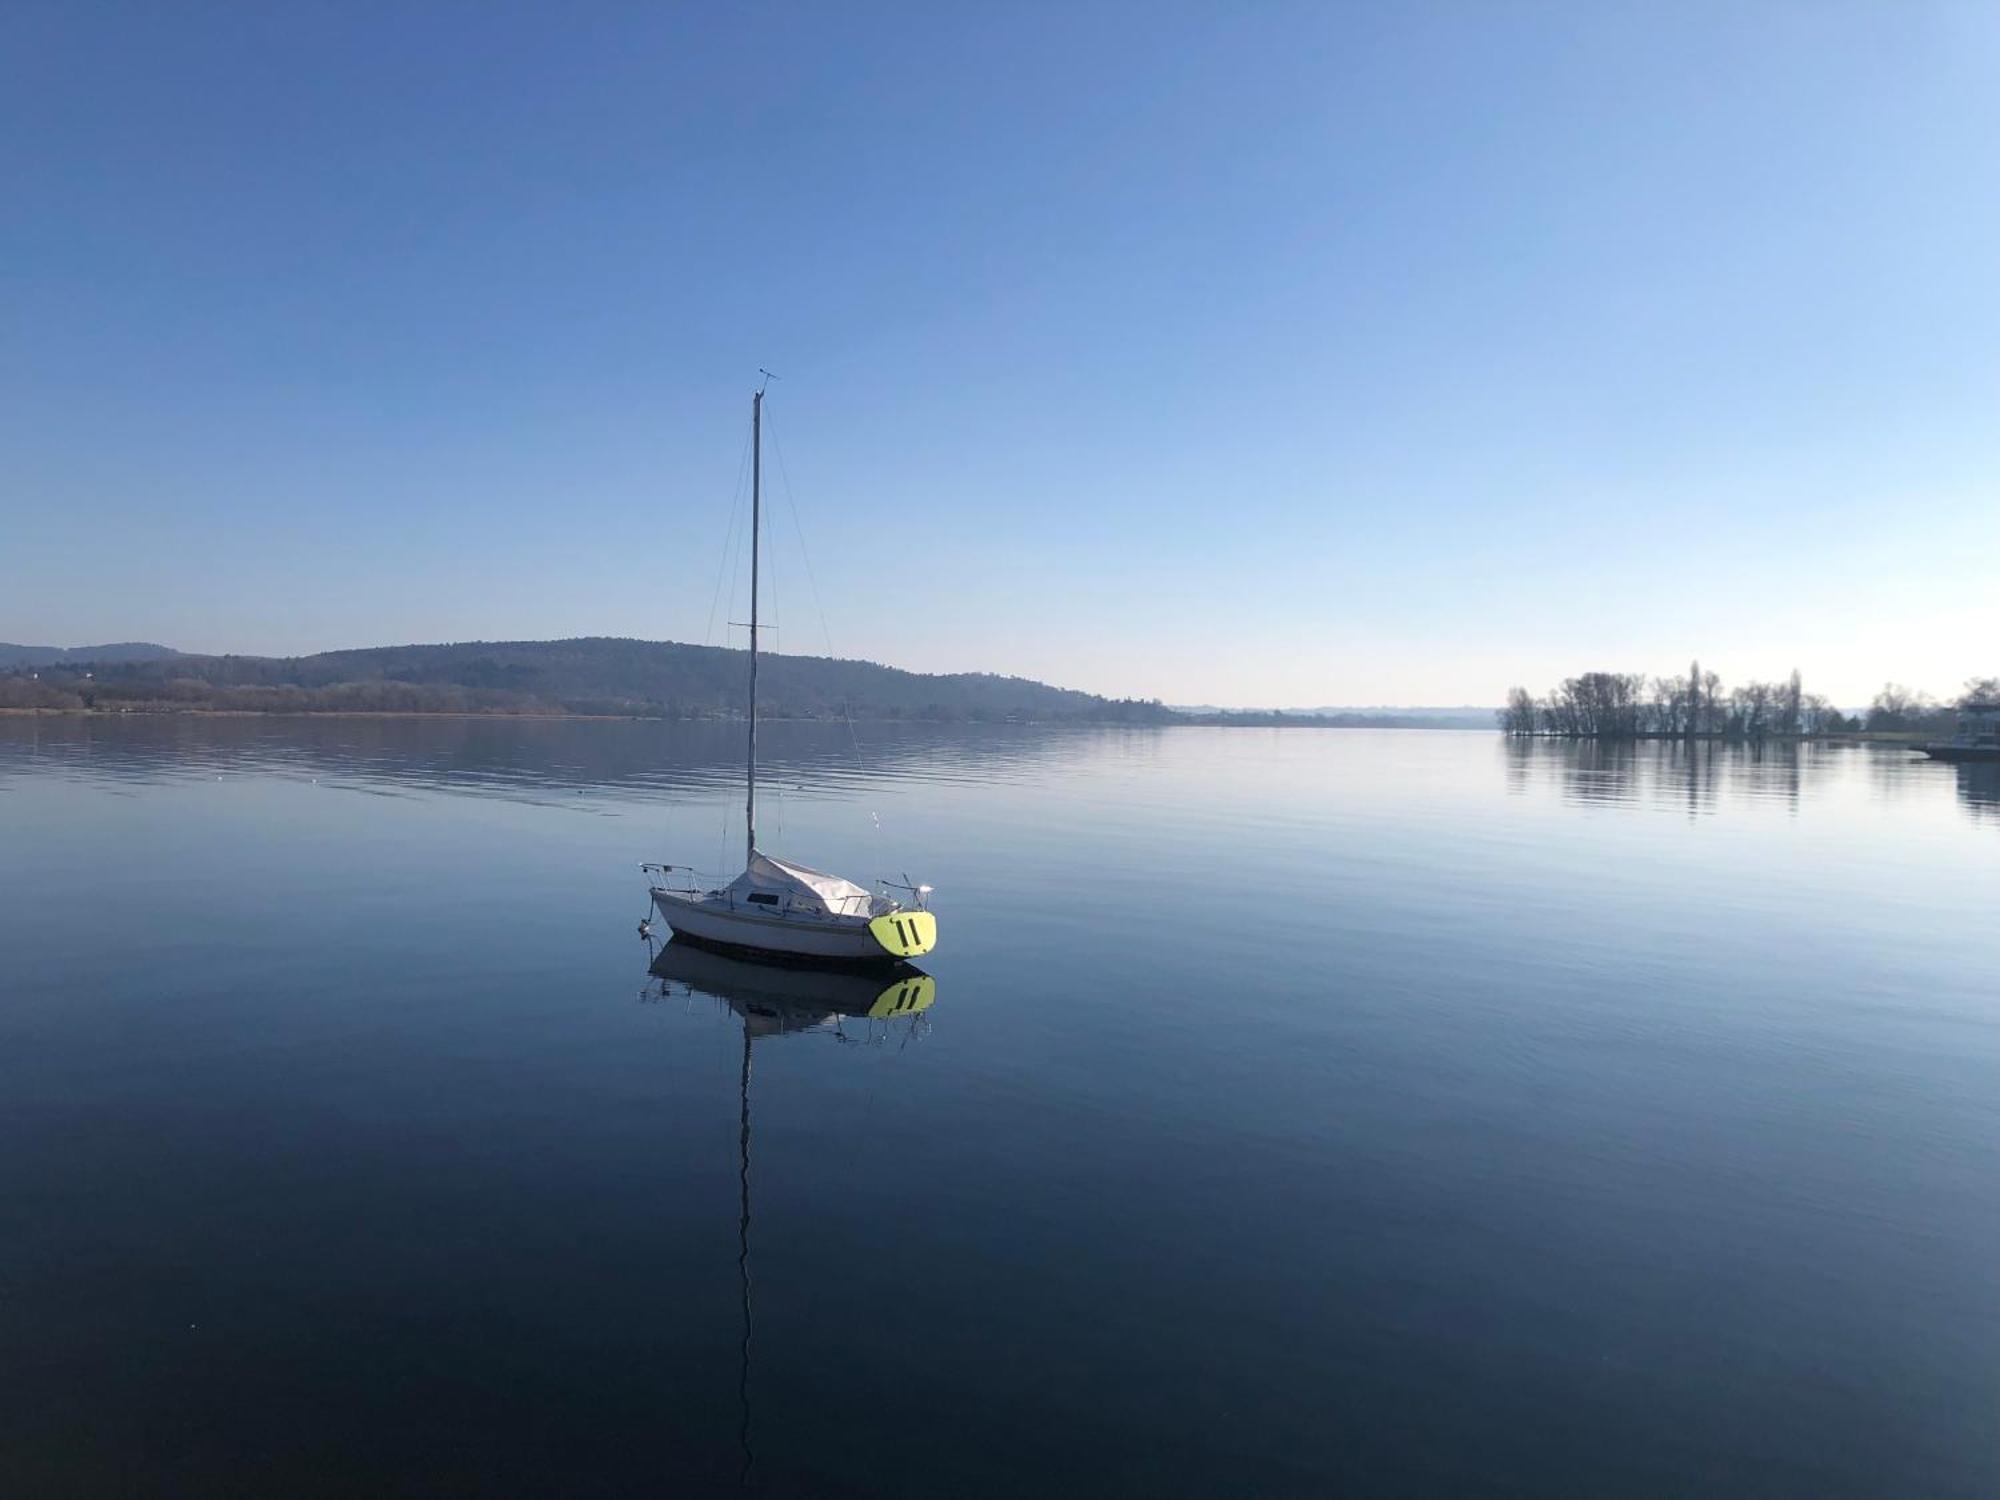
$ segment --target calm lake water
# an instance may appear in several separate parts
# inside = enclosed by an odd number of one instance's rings
[[[912,1008],[873,1018],[867,986],[722,964],[649,967],[640,860],[740,865],[739,732],[725,727],[502,721],[9,718],[0,735],[0,1488],[10,1495],[247,1495],[1012,1494],[1993,1495],[2000,1477],[2000,776],[1883,750],[1512,747],[1478,732],[860,728],[860,769],[843,727],[768,726],[765,846],[812,864],[934,882],[943,938]]]

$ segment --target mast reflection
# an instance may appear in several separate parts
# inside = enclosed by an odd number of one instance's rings
[[[752,1280],[750,1264],[751,1194],[751,1111],[752,1047],[755,1042],[781,1036],[829,1032],[839,1040],[881,1042],[900,1029],[906,1042],[925,1033],[936,994],[935,979],[911,965],[869,973],[767,964],[731,957],[674,939],[660,948],[649,967],[651,998],[703,996],[720,1003],[742,1020],[742,1048],[739,1073],[739,1210],[738,1265],[741,1314],[739,1405],[740,1489],[752,1489],[750,1370],[752,1346]],[[850,1037],[842,1027],[843,1018],[859,1018],[869,1025],[864,1037]]]

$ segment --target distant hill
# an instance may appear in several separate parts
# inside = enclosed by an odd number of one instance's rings
[[[347,650],[293,658],[173,655],[157,660],[130,660],[109,671],[86,667],[77,656],[41,664],[36,682],[0,677],[0,706],[291,711],[562,713],[696,718],[740,715],[744,700],[748,653],[738,649],[610,638],[541,642],[473,642]],[[1160,723],[1175,717],[1158,703],[1109,699],[1021,678],[979,673],[933,675],[908,672],[865,661],[766,653],[760,660],[760,704],[771,716],[1003,721],[1009,719]]]
[[[1308,708],[1296,711],[1319,716],[1352,715],[1377,715],[1413,719],[1440,725],[1451,724],[1465,724],[1487,729],[1494,727],[1496,707],[1475,705],[1429,706],[1361,706],[1345,705]]]
[[[1222,709],[1208,705],[1174,706],[1173,711],[1199,723],[1260,724],[1302,724],[1332,727],[1426,728],[1458,728],[1490,730],[1495,726],[1495,709],[1472,706],[1328,706],[1281,709]]]
[[[171,648],[153,643],[131,642],[75,647],[32,646],[0,642],[0,667],[34,667],[59,663],[123,663],[160,660],[177,657],[182,654]]]

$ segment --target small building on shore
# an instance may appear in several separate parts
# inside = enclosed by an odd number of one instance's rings
[[[1923,746],[1925,753],[1935,759],[1957,761],[1977,761],[2000,760],[2000,702],[1988,703],[1963,704],[1959,709],[1957,732],[1951,741]]]

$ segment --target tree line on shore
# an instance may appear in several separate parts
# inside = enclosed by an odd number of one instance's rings
[[[0,708],[128,712],[409,713],[618,716],[675,719],[728,719],[743,713],[747,655],[736,649],[604,638],[543,642],[466,642],[339,651],[295,658],[171,655],[165,659],[104,662],[72,658],[0,668]],[[1025,679],[982,673],[920,674],[863,661],[766,653],[760,671],[760,711],[770,717],[942,722],[1175,722],[1173,712],[1154,700],[1112,699]]]
[[[1798,670],[1781,682],[1749,682],[1726,690],[1716,673],[1703,670],[1697,660],[1683,676],[1650,677],[1642,673],[1590,672],[1568,679],[1540,698],[1517,686],[1509,690],[1506,706],[1497,712],[1500,726],[1509,736],[1581,739],[1707,738],[1746,740],[1813,737],[1853,732],[1951,732],[1958,711],[1977,705],[2000,705],[2000,678],[1971,679],[1954,703],[1941,705],[1927,694],[1887,683],[1864,711],[1848,715],[1822,695],[1805,691]]]

